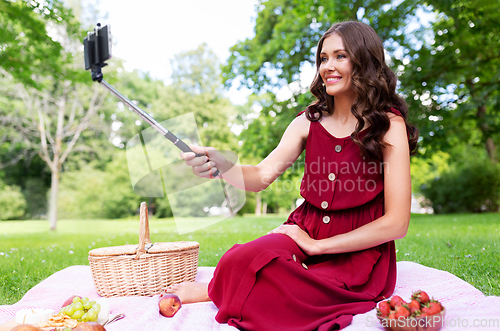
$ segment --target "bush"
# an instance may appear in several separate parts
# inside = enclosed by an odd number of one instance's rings
[[[27,204],[25,199],[22,193],[20,188],[16,186],[3,186],[0,181],[0,220],[7,220],[20,219],[25,213],[25,209]]]
[[[476,158],[478,159],[467,161],[453,169],[443,172],[440,176],[424,185],[421,190],[425,197],[431,201],[435,213],[475,212],[492,211],[498,211],[500,202],[500,167],[487,159],[481,158]]]
[[[117,152],[114,156],[113,161],[107,164],[105,172],[94,168],[90,165],[77,171],[65,172],[61,177],[58,202],[59,202],[58,210],[60,218],[75,219],[110,218],[120,218],[134,215],[140,204],[141,198],[135,194],[131,187],[127,164],[124,152],[120,153]]]
[[[440,176],[443,172],[450,171],[451,168],[450,163],[452,156],[448,153],[440,151],[437,151],[429,157],[421,156],[415,156],[411,158],[411,174],[412,192],[421,196],[421,189],[429,182]]]

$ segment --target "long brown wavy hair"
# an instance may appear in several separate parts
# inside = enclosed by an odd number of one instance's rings
[[[385,62],[385,55],[382,41],[373,29],[365,23],[353,21],[345,21],[333,25],[321,38],[318,44],[316,58],[316,75],[310,87],[312,94],[318,99],[306,108],[306,117],[311,121],[317,121],[321,119],[325,110],[331,115],[334,111],[334,97],[327,94],[319,72],[321,61],[321,53],[324,41],[328,37],[335,33],[341,37],[345,50],[348,54],[353,66],[351,82],[357,97],[351,108],[351,112],[358,120],[355,130],[350,137],[360,147],[362,155],[371,160],[382,160],[383,149],[387,145],[383,142],[383,138],[390,126],[390,122],[387,112],[391,107],[396,108],[403,116],[409,136],[409,147],[412,154],[416,152],[418,136],[418,129],[407,122],[408,107],[403,99],[396,94],[397,77]],[[360,139],[360,133],[363,129],[367,121],[369,125],[368,132]]]

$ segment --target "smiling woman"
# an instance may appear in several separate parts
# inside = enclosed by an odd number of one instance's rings
[[[391,295],[396,281],[396,258],[394,240],[405,236],[409,225],[411,197],[409,154],[415,150],[418,134],[415,127],[407,123],[408,108],[396,92],[396,76],[386,65],[382,42],[371,27],[361,22],[347,21],[333,25],[319,40],[316,58],[316,74],[310,89],[317,99],[290,123],[277,147],[258,165],[238,165],[231,162],[213,148],[191,146],[195,153],[180,153],[182,157],[199,177],[212,177],[217,170],[228,183],[249,191],[260,191],[265,189],[305,152],[304,172],[300,192],[305,201],[293,211],[285,222],[264,236],[242,245],[235,245],[222,257],[209,284],[195,287],[187,282],[172,286],[168,291],[178,294],[184,303],[212,300],[219,309],[216,320],[243,329],[273,330],[277,329],[322,330],[342,329],[351,322],[352,316],[372,310],[376,302]],[[351,165],[347,170],[335,171],[339,166],[346,162]],[[373,162],[382,166],[369,167]],[[371,168],[376,171],[355,170]]]

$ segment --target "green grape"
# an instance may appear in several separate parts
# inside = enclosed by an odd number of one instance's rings
[[[79,321],[86,322],[90,321],[88,314],[89,313],[84,313],[80,319],[79,320]]]
[[[76,296],[73,298],[73,303],[80,302],[81,300],[81,298]]]
[[[98,312],[93,309],[90,309],[87,313],[87,317],[88,317],[90,321],[95,321],[93,322],[97,321],[98,316]]]
[[[89,298],[87,297],[83,297],[82,300],[83,302],[88,301],[89,301]]]
[[[97,303],[94,305],[93,304],[93,308],[99,313],[101,310],[101,305]]]
[[[66,307],[66,309],[65,314],[70,316],[75,312],[75,308],[73,304],[71,305]]]
[[[73,309],[74,307],[75,311],[82,310],[83,308],[83,304],[81,302],[77,302],[73,304]]]
[[[77,310],[70,316],[74,319],[80,320],[79,319],[86,313],[83,310]]]
[[[86,302],[83,302],[83,307],[86,309],[90,309],[92,307],[92,303],[88,301],[84,301]]]

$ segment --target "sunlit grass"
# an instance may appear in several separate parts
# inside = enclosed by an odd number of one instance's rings
[[[496,213],[479,214],[433,215],[413,215],[410,227],[407,236],[403,239],[397,241],[397,260],[404,260],[413,261],[431,267],[445,270],[465,280],[480,290],[486,295],[500,295],[500,214]]]
[[[0,304],[11,304],[21,299],[28,290],[53,273],[71,265],[88,265],[88,251],[94,248],[139,243],[139,227],[138,220],[83,220],[81,221],[59,221],[56,232],[51,232],[47,221],[16,221],[0,222]],[[466,214],[438,216],[413,215],[407,237],[396,242],[398,260],[414,261],[424,265],[448,271],[470,283],[487,295],[500,295],[500,260],[500,223],[498,214]],[[173,219],[150,220],[150,233],[152,242],[182,241],[181,240],[200,242],[199,266],[215,266],[223,254],[236,243],[248,242],[266,233],[283,222],[287,216],[249,217],[228,219],[206,228],[179,236]]]

